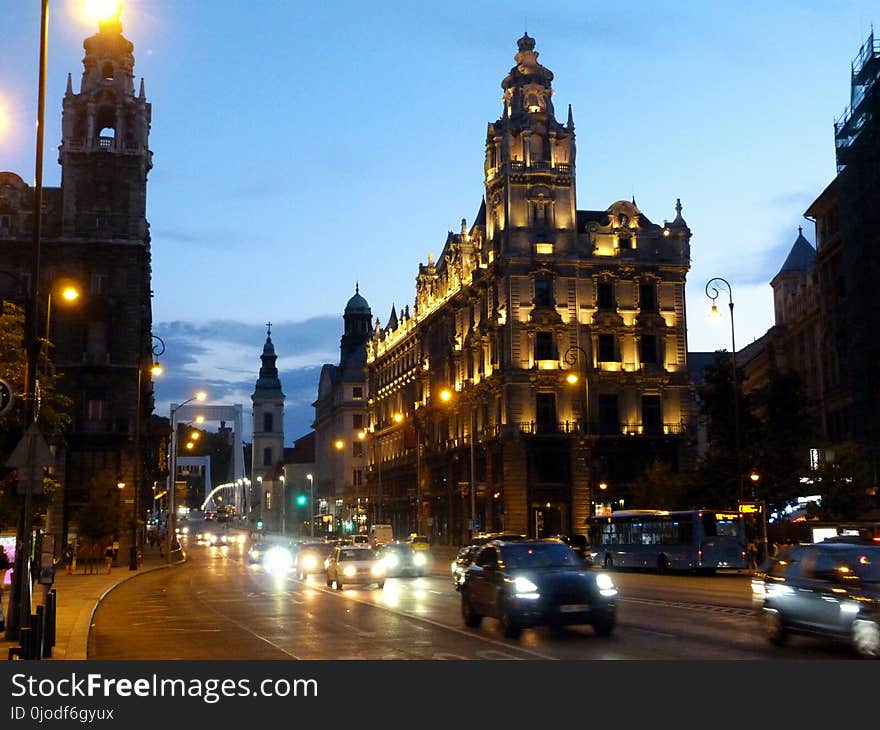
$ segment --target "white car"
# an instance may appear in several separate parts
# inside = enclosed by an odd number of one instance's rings
[[[327,586],[342,590],[344,585],[351,584],[368,585],[374,583],[380,588],[384,588],[386,573],[385,565],[372,549],[366,546],[347,545],[335,547],[327,562]]]

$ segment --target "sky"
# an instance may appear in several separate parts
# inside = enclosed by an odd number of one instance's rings
[[[127,0],[122,13],[123,34],[134,43],[136,89],[143,77],[152,112],[147,212],[152,238],[153,332],[164,340],[164,374],[155,384],[157,414],[204,388],[213,404],[242,403],[248,415],[269,321],[285,396],[285,446],[310,430],[321,364],[338,362],[343,310],[356,285],[384,326],[393,307],[413,306],[418,264],[440,254],[447,232],[473,220],[482,199],[485,127],[501,115],[501,81],[513,65],[517,39],[526,31],[536,39],[540,62],[554,72],[554,105],[562,122],[571,103],[577,134],[577,208],[603,210],[619,199],[634,199],[653,222],[674,218],[677,197],[693,234],[686,297],[689,351],[730,349],[730,323],[708,319],[707,281],[719,275],[732,285],[737,350],[761,336],[774,323],[770,284],[803,226],[808,241],[815,242],[814,226],[802,214],[835,175],[833,124],[849,103],[850,65],[880,15],[876,0],[725,2],[702,0],[607,2],[565,0],[549,3],[492,1],[303,3],[290,0]],[[0,167],[33,182],[39,36],[39,0],[0,0]],[[60,185],[61,103],[69,71],[79,92],[84,41],[98,26],[81,18],[78,0],[50,0],[44,167],[44,186]]]

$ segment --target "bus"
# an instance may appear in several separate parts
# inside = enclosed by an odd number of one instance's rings
[[[746,530],[742,514],[738,512],[703,509],[674,511],[660,510],[620,510],[607,515],[587,518],[588,536],[590,545],[588,554],[592,561],[607,568],[649,569],[664,572],[673,570],[713,573],[718,569],[744,569],[748,567]]]

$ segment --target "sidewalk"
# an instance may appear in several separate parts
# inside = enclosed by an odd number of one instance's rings
[[[62,659],[82,660],[87,658],[88,638],[94,612],[103,597],[121,583],[144,573],[169,567],[169,563],[153,549],[148,549],[143,558],[141,568],[136,571],[129,570],[127,563],[113,567],[109,574],[100,567],[98,573],[88,574],[78,572],[68,575],[63,569],[58,571],[53,587],[56,591],[57,600],[56,619],[56,640],[52,650],[52,656],[45,659]],[[18,642],[9,642],[0,632],[0,661],[7,660],[9,649],[19,646]],[[10,590],[4,590],[2,597],[4,616],[9,617]],[[34,605],[43,601],[44,586],[34,585]]]

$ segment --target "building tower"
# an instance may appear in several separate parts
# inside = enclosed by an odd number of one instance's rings
[[[271,323],[267,323],[267,336],[261,357],[262,364],[251,399],[253,404],[253,436],[251,480],[253,489],[257,490],[257,499],[252,499],[251,504],[255,505],[263,502],[264,496],[260,488],[262,480],[274,477],[273,470],[283,459],[283,443],[284,439],[283,426],[285,396],[283,392],[276,365],[277,358],[271,338]],[[268,509],[272,505],[263,505]]]
[[[148,146],[152,106],[146,101],[143,78],[135,97],[133,44],[123,36],[120,19],[116,17],[101,22],[98,33],[84,41],[85,56],[80,93],[75,95],[70,74],[63,103],[62,142],[59,148],[59,161],[62,167],[62,234],[66,236],[134,239],[150,243],[146,218],[146,189],[147,175],[152,167],[152,154]]]
[[[365,471],[370,443],[368,434],[366,355],[367,343],[373,333],[371,308],[356,284],[355,294],[350,298],[344,310],[344,331],[340,343],[340,360],[338,365],[325,364],[321,372],[315,410],[315,490],[323,499],[329,512],[324,518],[331,529],[335,530],[349,521],[352,530],[366,528]]]
[[[61,279],[76,284],[82,296],[68,309],[55,300],[39,302],[44,312],[50,312],[48,331],[52,363],[60,376],[57,389],[71,399],[70,426],[63,446],[56,451],[55,475],[64,487],[49,507],[47,529],[60,548],[75,529],[76,514],[95,496],[124,484],[120,498],[120,556],[126,561],[137,532],[128,526],[142,521],[150,482],[159,477],[157,458],[147,456],[161,451],[148,422],[153,408],[151,375],[140,369],[151,357],[151,251],[146,209],[147,176],[153,164],[149,140],[151,106],[146,100],[143,81],[135,95],[133,44],[123,36],[119,16],[100,22],[98,32],[84,41],[83,71],[79,93],[75,93],[70,74],[63,100],[62,135],[58,159],[61,169],[61,187],[44,189],[40,289],[48,294]],[[30,271],[31,189],[15,174],[0,171],[0,262],[3,269],[26,276]]]

